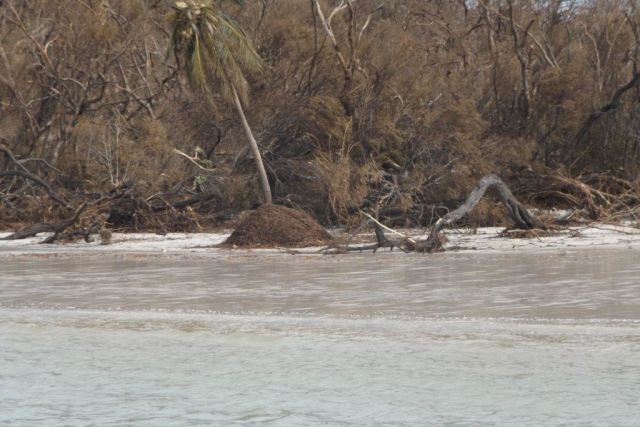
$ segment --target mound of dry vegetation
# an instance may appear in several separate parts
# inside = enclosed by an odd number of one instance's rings
[[[544,207],[579,207],[589,219],[637,216],[640,188],[640,15],[635,1],[619,0],[483,0],[477,1],[425,0],[266,0],[259,2],[214,2],[242,26],[265,63],[262,74],[250,76],[251,102],[245,108],[262,152],[274,202],[312,212],[325,226],[359,222],[361,210],[375,211],[384,222],[396,226],[432,224],[463,201],[481,177],[491,173],[500,176],[523,203]],[[252,152],[247,148],[240,118],[215,90],[211,99],[190,89],[180,69],[185,65],[169,53],[171,30],[166,19],[175,2],[168,0],[3,0],[0,9],[0,229],[33,223],[54,226],[70,219],[81,233],[100,228],[196,231],[218,226],[241,211],[256,207],[262,200]],[[499,222],[506,212],[498,203],[482,200],[468,221],[479,226]]]
[[[249,214],[236,228],[225,242],[224,246],[241,247],[299,247],[319,245],[325,244],[331,240],[330,234],[313,218],[305,212],[273,204],[266,204]]]

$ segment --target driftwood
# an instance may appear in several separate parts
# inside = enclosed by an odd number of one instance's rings
[[[373,251],[374,253],[381,248],[388,248],[392,251],[396,247],[405,252],[409,252],[403,246],[398,244],[395,240],[388,239],[384,234],[383,229],[384,226],[380,226],[374,218],[373,220],[375,225],[376,243],[361,245],[348,245],[350,244],[333,245],[323,248],[315,252],[327,255],[343,254],[351,252],[356,252]],[[293,253],[290,250],[289,253]]]
[[[445,227],[461,219],[471,212],[489,188],[493,187],[497,189],[499,197],[508,209],[509,216],[516,228],[527,230],[534,229],[546,229],[547,227],[524,207],[515,197],[504,182],[495,175],[487,175],[481,179],[462,205],[441,218],[433,226],[427,239],[419,240],[412,239],[388,228],[367,214],[374,224],[377,243],[375,248],[384,247],[397,247],[407,252],[433,252],[442,251],[445,240],[441,233]],[[399,238],[388,238],[385,234],[385,230],[401,236]]]
[[[313,253],[334,254],[343,254],[351,252],[376,251],[381,248],[399,249],[405,252],[416,252],[427,253],[443,251],[443,245],[447,239],[442,235],[443,228],[457,221],[471,212],[489,188],[496,188],[501,201],[507,206],[509,215],[516,228],[522,230],[532,230],[537,229],[544,233],[548,228],[545,224],[528,211],[524,205],[518,201],[503,181],[495,175],[487,175],[481,179],[462,205],[441,218],[435,223],[426,239],[418,240],[407,236],[386,226],[368,213],[361,212],[367,219],[366,223],[373,222],[376,239],[375,243],[362,245],[334,244],[312,252],[305,252],[296,250],[284,249],[289,254],[309,254]],[[395,237],[388,237],[384,232],[388,232]]]
[[[19,240],[35,236],[40,233],[49,232],[55,233],[43,240],[41,243],[52,243],[57,240],[60,234],[69,227],[73,225],[77,222],[81,215],[87,207],[89,203],[83,203],[74,213],[71,217],[54,224],[50,223],[40,223],[25,227],[8,236],[0,239],[1,240]]]
[[[546,229],[545,225],[527,210],[515,197],[504,182],[500,178],[495,175],[487,175],[480,180],[463,205],[439,219],[433,227],[427,240],[434,243],[434,247],[439,246],[435,244],[439,239],[438,235],[443,228],[461,219],[473,209],[484,195],[489,188],[494,187],[497,189],[501,200],[507,208],[509,217],[518,229]]]
[[[19,240],[24,239],[35,236],[40,233],[49,232],[53,232],[57,226],[55,224],[47,223],[39,223],[33,225],[27,226],[13,233],[8,236],[0,238],[0,240]]]
[[[40,243],[46,244],[55,242],[59,237],[67,228],[72,226],[78,221],[81,215],[87,207],[88,205],[87,203],[83,203],[75,212],[73,216],[60,222],[55,225],[53,230],[53,234],[48,237]],[[86,237],[85,235],[85,240],[88,240],[88,233]]]
[[[37,234],[46,232],[53,233],[39,243],[46,244],[53,243],[62,238],[67,238],[82,237],[85,241],[89,242],[93,241],[91,235],[100,233],[107,218],[103,216],[97,220],[92,222],[88,227],[81,227],[68,233],[67,230],[79,223],[83,215],[89,207],[95,206],[106,200],[113,199],[109,196],[103,196],[96,200],[82,203],[74,212],[72,216],[57,223],[39,223],[25,227],[17,231],[6,237],[0,238],[0,240],[19,240],[31,237],[35,237]]]

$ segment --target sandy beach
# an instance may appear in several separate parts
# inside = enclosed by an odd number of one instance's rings
[[[222,249],[214,247],[223,242],[232,231],[213,233],[170,233],[163,235],[148,233],[114,233],[111,245],[102,245],[97,241],[90,243],[82,241],[70,243],[40,244],[48,234],[43,232],[38,236],[21,240],[0,240],[0,257],[13,256],[30,256],[46,255],[69,256],[105,253],[132,253],[154,255],[225,256],[255,254],[271,255],[278,254],[290,254],[285,248],[244,250],[236,249]],[[621,225],[593,224],[588,226],[569,228],[552,236],[531,237],[523,238],[501,236],[502,227],[486,227],[473,230],[465,229],[447,230],[445,234],[448,240],[444,249],[450,252],[482,252],[555,250],[559,251],[590,247],[623,248],[633,248],[640,249],[640,229],[634,224]],[[411,238],[426,238],[427,234],[420,229],[400,230]],[[373,231],[355,236],[355,241],[373,240]],[[299,250],[306,256],[322,248],[314,247]],[[345,234],[340,230],[332,230],[333,235],[340,237]],[[8,236],[11,232],[0,232],[0,238]]]

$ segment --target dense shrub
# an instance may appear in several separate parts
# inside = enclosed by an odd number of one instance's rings
[[[372,208],[406,225],[427,223],[459,202],[483,174],[496,173],[519,190],[531,192],[551,170],[570,176],[606,173],[631,182],[638,179],[640,160],[640,76],[637,69],[640,18],[635,1],[489,0],[478,1],[424,0],[352,1],[333,16],[330,27],[336,43],[327,35],[314,1],[267,0],[220,4],[247,31],[267,65],[264,73],[251,81],[252,93],[247,113],[263,150],[275,201],[311,211],[326,224],[346,224],[360,208]],[[43,177],[72,204],[90,196],[124,189],[147,202],[151,210],[205,194],[190,217],[200,226],[215,224],[237,211],[253,207],[259,200],[258,182],[237,116],[220,98],[212,105],[187,89],[172,55],[167,55],[169,31],[165,18],[173,3],[167,0],[5,0],[0,8],[0,141],[32,172]],[[42,206],[34,197],[50,204],[42,188],[14,176],[0,177],[0,223],[50,219],[69,213],[60,206]],[[318,3],[326,19],[338,2],[324,0]],[[0,170],[16,168],[7,155],[1,155]],[[489,204],[482,211],[483,223],[493,218]],[[542,204],[548,202],[542,196],[530,199]],[[183,221],[168,227],[186,228]]]

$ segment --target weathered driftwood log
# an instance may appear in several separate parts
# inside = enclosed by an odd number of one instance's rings
[[[436,223],[433,227],[427,240],[432,242],[435,248],[439,239],[439,234],[444,227],[453,223],[461,219],[473,209],[481,199],[489,188],[494,187],[497,189],[501,200],[507,208],[509,216],[517,228],[524,229],[531,229],[535,228],[544,229],[545,225],[527,210],[515,197],[504,182],[500,178],[495,175],[487,175],[481,179],[462,205],[441,218]]]
[[[55,229],[53,230],[53,234],[46,238],[40,243],[47,244],[54,243],[66,229],[72,226],[77,223],[81,215],[87,207],[89,205],[85,202],[77,209],[72,217],[66,219],[55,225]],[[88,242],[88,234],[85,238]]]
[[[30,225],[23,228],[5,237],[0,238],[0,240],[19,240],[24,239],[35,236],[40,233],[49,232],[53,232],[57,226],[55,224],[47,223],[37,223],[39,224]]]
[[[60,233],[77,222],[82,214],[89,204],[85,202],[77,209],[71,217],[54,224],[50,223],[40,223],[24,227],[8,236],[0,238],[0,240],[20,240],[35,236],[40,233],[49,232],[53,232],[54,234],[46,238],[42,243],[51,243],[57,239]]]
[[[91,234],[98,234],[106,219],[104,215],[97,220],[92,222],[88,227],[83,227],[67,233],[68,229],[78,224],[88,207],[94,206],[110,197],[104,196],[92,202],[84,202],[77,208],[72,216],[57,223],[41,223],[28,226],[17,231],[6,237],[0,238],[0,240],[18,240],[36,236],[37,234],[47,232],[53,233],[42,241],[43,244],[53,243],[61,238],[67,238],[82,237],[88,242],[93,241]]]
[[[374,221],[377,242],[381,246],[388,246],[389,242],[405,251],[418,252],[428,252],[441,251],[444,241],[441,232],[445,226],[449,225],[461,219],[473,210],[489,188],[496,187],[501,200],[508,208],[509,216],[513,221],[516,227],[522,229],[546,229],[545,225],[527,210],[515,197],[504,182],[495,175],[487,175],[481,179],[462,205],[441,218],[434,225],[427,239],[421,240],[414,240],[407,237],[391,240],[385,236],[384,231],[387,227],[375,220]]]

